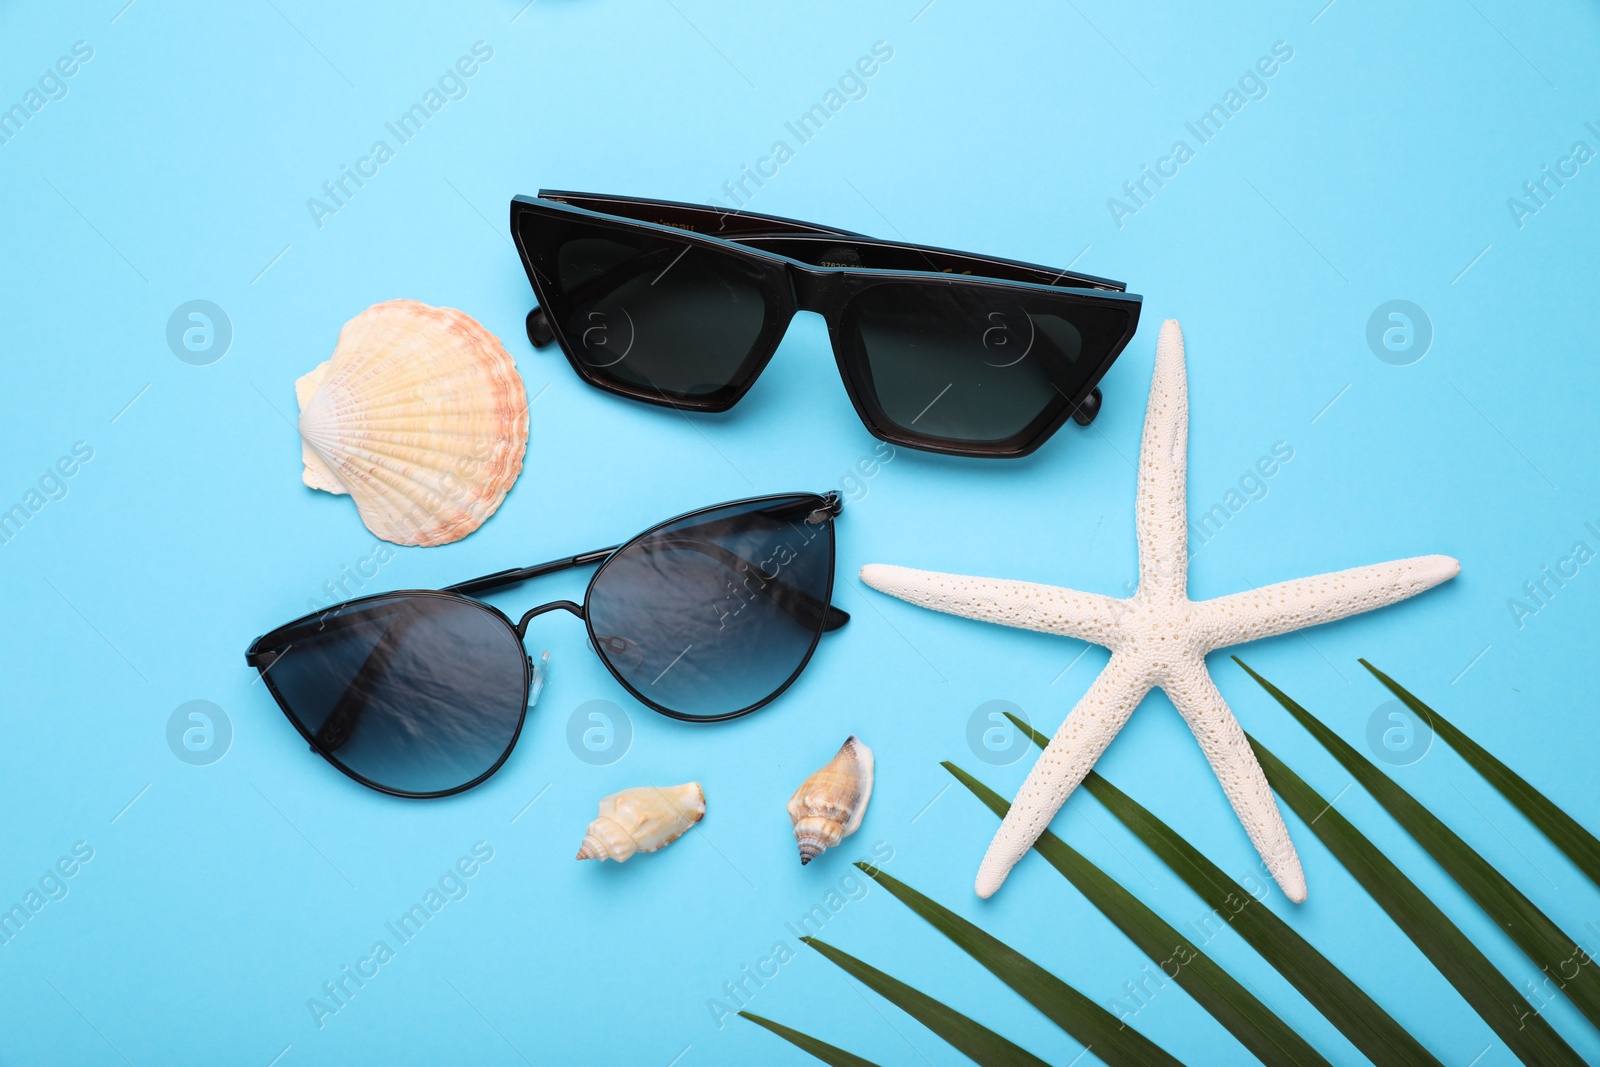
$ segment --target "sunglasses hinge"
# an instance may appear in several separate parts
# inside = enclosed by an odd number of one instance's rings
[[[525,321],[526,332],[530,342],[535,348],[542,348],[547,346],[555,340],[554,331],[549,322],[548,316],[541,307],[535,306],[528,314]]]
[[[833,517],[839,516],[842,512],[844,504],[842,494],[836,490],[831,490],[823,495],[823,506],[815,511],[808,519],[808,523],[814,523],[822,521],[821,515]]]
[[[1091,424],[1098,414],[1102,405],[1102,393],[1098,387],[1094,387],[1090,392],[1074,409],[1072,413],[1073,420],[1080,426],[1087,426]]]

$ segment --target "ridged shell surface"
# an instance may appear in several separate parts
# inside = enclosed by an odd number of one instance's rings
[[[835,846],[845,837],[856,831],[864,817],[873,787],[874,761],[872,750],[851,735],[830,762],[806,779],[788,802],[787,810],[792,820],[802,865],[806,865],[825,850]]]
[[[513,361],[498,339],[465,313],[406,299],[374,304],[344,325],[333,356],[296,382],[306,486],[352,497],[366,526],[380,538],[402,545],[438,545],[457,541],[474,531],[498,508],[521,470],[528,438],[528,413],[525,387]]]
[[[628,789],[608,796],[600,802],[598,816],[589,826],[576,858],[625,861],[637,852],[653,852],[670,844],[703,818],[705,811],[704,791],[698,782],[668,787],[645,786]]]

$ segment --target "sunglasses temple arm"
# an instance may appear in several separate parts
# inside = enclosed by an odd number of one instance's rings
[[[614,293],[625,284],[665,266],[651,283],[653,285],[694,245],[685,245],[682,251],[674,251],[675,245],[669,245],[622,261],[612,268],[575,286],[566,296],[574,306],[597,294]],[[526,316],[525,327],[529,342],[536,348],[543,348],[555,341],[555,334],[549,315],[542,307],[536,305]],[[847,239],[869,241],[873,239],[845,231],[826,231],[813,226],[813,236],[835,236]],[[768,236],[793,235],[792,229],[778,232],[764,231]],[[714,208],[709,214],[719,214]],[[742,243],[729,237],[735,243]]]
[[[1057,346],[1046,338],[1039,350],[1039,360],[1048,372],[1057,373],[1070,380],[1074,372],[1074,365]],[[1074,405],[1071,411],[1071,417],[1079,426],[1088,426],[1093,422],[1101,409],[1103,398],[1101,390],[1096,385]],[[1070,402],[1074,399],[1061,389],[1059,385],[1053,385],[1056,391]]]
[[[797,234],[857,238],[867,236],[856,232],[775,216],[769,216],[705,205],[541,189],[537,198],[578,207],[635,221],[644,221],[688,228],[693,232],[722,237],[754,233],[775,234]],[[671,215],[675,221],[664,221],[663,215]]]
[[[668,256],[672,248],[649,252],[623,261],[611,269],[574,287],[567,297],[574,304],[580,303],[596,293],[613,293],[626,283],[651,272],[664,264],[669,269],[677,261]],[[525,327],[529,341],[536,348],[546,347],[556,339],[548,314],[539,306],[535,306],[526,316]],[[682,252],[674,254],[681,258]]]
[[[447,587],[444,591],[471,596],[490,591],[509,587],[539,577],[601,562],[617,551],[620,546],[612,546],[523,568],[513,568],[473,579]]]
[[[417,615],[407,612],[397,619],[378,641],[339,697],[331,711],[314,735],[316,743],[325,752],[334,752],[343,746],[353,735],[366,708],[373,688],[371,683],[384,673],[406,631]],[[549,672],[549,653],[545,652],[538,663],[533,664],[528,706],[532,707],[537,701]]]
[[[711,557],[736,574],[759,575],[762,583],[755,591],[766,595],[803,625],[814,625],[818,611],[822,612],[822,631],[829,632],[838,629],[849,621],[850,616],[839,608],[822,604],[814,596],[778,578],[767,578],[756,565],[712,542],[686,538],[670,543],[670,547],[691,549]],[[622,546],[613,546],[524,568],[514,568],[473,579],[447,587],[445,591],[470,596],[505,588],[545,575],[602,562]]]
[[[836,631],[849,621],[850,615],[839,608],[823,604],[818,598],[775,575],[769,576],[754,563],[713,542],[685,537],[676,539],[658,538],[642,542],[640,546],[646,550],[690,550],[706,555],[725,567],[737,577],[742,577],[745,588],[768,599],[798,622],[808,627],[818,625],[820,613],[820,629],[824,632]]]
[[[374,646],[314,735],[316,743],[325,752],[334,752],[346,743],[354,733],[365,710],[373,690],[373,682],[385,672],[406,631],[417,617],[416,612],[405,612],[399,615]]]

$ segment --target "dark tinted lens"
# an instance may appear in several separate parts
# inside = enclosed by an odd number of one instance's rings
[[[524,711],[526,655],[514,632],[488,609],[457,598],[396,594],[329,611],[319,622],[304,623],[273,637],[284,649],[267,673],[287,709],[335,761],[362,778],[397,792],[424,794],[448,791],[475,781],[495,766],[512,745]]]
[[[718,718],[751,709],[786,685],[809,657],[822,630],[833,574],[833,528],[822,498],[808,495],[731,505],[672,522],[623,547],[600,571],[589,593],[587,614],[600,654],[639,696],[686,718]]]
[[[997,442],[1035,432],[1071,400],[1126,330],[1128,312],[1034,291],[959,285],[913,285],[886,283],[863,290],[852,299],[842,319],[847,336],[857,347],[869,373],[877,401],[887,418],[905,431],[963,442]]]
[[[745,376],[741,372],[770,318],[767,303],[770,271],[740,256],[647,232],[527,213],[522,220],[524,244],[560,295],[551,309],[571,351],[595,376],[682,398],[711,399]]]

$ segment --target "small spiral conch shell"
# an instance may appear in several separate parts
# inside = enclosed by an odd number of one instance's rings
[[[365,525],[377,536],[400,545],[438,545],[457,541],[474,531],[498,508],[522,469],[530,425],[525,387],[513,361],[496,337],[465,313],[409,300],[392,300],[371,306],[344,324],[333,356],[296,381],[305,485],[352,498]]]
[[[679,786],[663,787],[648,786],[629,789],[607,796],[600,802],[598,817],[590,823],[576,858],[625,861],[637,852],[653,852],[673,842],[703,818],[705,811],[704,791],[699,783],[691,782]]]
[[[831,761],[804,781],[788,802],[787,809],[793,823],[802,866],[858,829],[864,816],[873,787],[874,756],[871,749],[852,735],[845,742]]]

